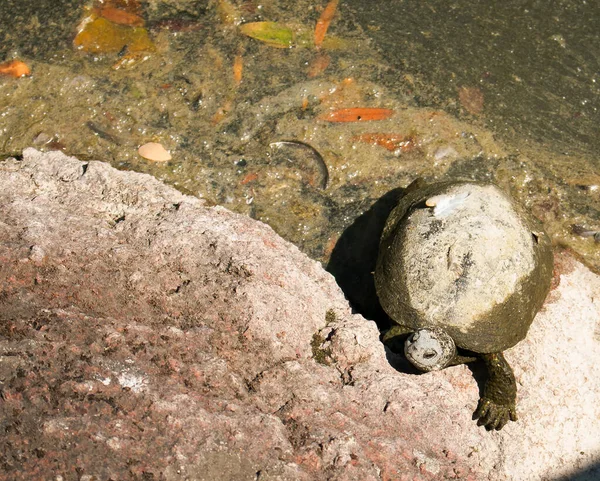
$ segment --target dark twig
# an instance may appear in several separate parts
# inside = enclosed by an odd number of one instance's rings
[[[268,145],[272,148],[276,148],[289,147],[308,151],[311,155],[321,176],[321,180],[318,186],[322,189],[326,189],[329,179],[329,175],[327,167],[320,153],[315,148],[308,144],[301,141],[291,140],[276,141]]]

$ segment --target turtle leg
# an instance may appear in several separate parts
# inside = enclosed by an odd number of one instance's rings
[[[478,360],[479,358],[475,356],[464,355],[459,353],[457,353],[455,357],[451,360],[448,366],[453,366],[470,363]]]
[[[500,430],[509,420],[513,421],[517,421],[516,406],[516,383],[513,371],[501,352],[500,353],[482,354],[480,356],[486,365],[488,373],[488,379],[483,390],[483,395],[479,401],[478,406],[473,415],[473,419],[478,419],[477,425],[483,425],[488,430]]]

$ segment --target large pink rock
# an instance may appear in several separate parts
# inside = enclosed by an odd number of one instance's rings
[[[22,159],[0,162],[0,419],[0,479],[107,480],[436,480],[440,479],[531,480],[572,476],[581,481],[600,477],[600,381],[595,369],[600,363],[600,279],[568,255],[557,255],[559,283],[533,324],[527,339],[506,353],[517,375],[519,420],[499,432],[487,433],[470,419],[478,398],[478,387],[467,365],[424,375],[403,374],[389,365],[397,360],[379,343],[376,325],[353,313],[330,275],[263,224],[184,195],[146,175],[118,171],[101,162],[82,162],[59,153],[43,154],[29,148]]]

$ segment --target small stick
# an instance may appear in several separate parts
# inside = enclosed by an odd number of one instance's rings
[[[311,154],[315,162],[319,172],[322,178],[319,186],[322,190],[326,188],[329,180],[329,175],[327,167],[321,155],[315,148],[308,144],[301,141],[291,140],[284,140],[282,141],[275,142],[268,144],[272,148],[290,147],[308,150]]]

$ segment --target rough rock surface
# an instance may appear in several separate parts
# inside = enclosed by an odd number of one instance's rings
[[[537,317],[526,340],[507,352],[519,384],[518,407],[521,419],[498,432],[488,433],[470,420],[479,392],[471,370],[464,365],[421,376],[397,371],[390,363],[401,366],[380,344],[375,324],[352,312],[331,276],[265,225],[183,195],[148,176],[116,170],[100,162],[81,162],[58,153],[43,154],[29,149],[22,160],[7,159],[0,168],[0,480],[109,480],[424,480],[457,479],[473,480],[596,479],[600,476],[600,380],[595,371],[600,362],[600,279],[567,254],[557,255],[557,285]]]

